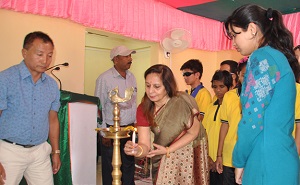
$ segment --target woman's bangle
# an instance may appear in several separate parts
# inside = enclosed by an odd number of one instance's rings
[[[141,150],[141,152],[137,155],[134,157],[139,157],[143,154],[144,150],[143,150],[142,146],[138,145],[138,146]]]
[[[215,157],[219,158],[217,157],[222,157],[222,155],[218,155]]]
[[[166,157],[169,158],[170,157],[169,148],[170,147],[166,147],[166,152],[167,150],[166,155]]]

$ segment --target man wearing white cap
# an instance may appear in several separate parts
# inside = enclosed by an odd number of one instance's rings
[[[130,50],[124,46],[119,46],[112,49],[110,54],[110,58],[113,62],[114,66],[100,75],[97,79],[96,84],[95,92],[95,96],[99,97],[102,105],[102,117],[103,121],[101,127],[103,128],[113,126],[114,123],[113,118],[113,105],[110,100],[108,96],[109,91],[110,91],[116,87],[118,87],[120,97],[125,97],[125,90],[130,87],[134,87],[134,92],[132,96],[131,100],[124,103],[119,103],[120,111],[120,126],[122,127],[132,125],[136,122],[136,97],[137,89],[136,80],[133,74],[128,70],[131,66],[132,62],[131,54],[135,54],[137,51]],[[113,143],[113,139],[102,138],[101,146],[102,168],[102,175],[103,185],[112,185],[112,178],[111,174],[113,169],[112,165]],[[134,179],[135,165],[133,156],[129,156],[125,154],[123,149],[125,144],[130,138],[120,139],[120,145],[122,164],[121,168],[122,174],[122,185],[134,185]]]

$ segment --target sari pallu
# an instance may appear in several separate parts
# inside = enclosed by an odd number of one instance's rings
[[[179,149],[174,152],[170,153],[170,157],[166,157],[165,155],[154,156],[152,159],[152,176],[154,184],[186,184],[205,185],[209,184],[208,155],[208,149],[206,133],[201,123],[200,124],[200,131],[198,137],[193,141],[187,145]],[[151,129],[154,134],[154,143],[164,146],[169,146],[176,141],[192,126],[194,114],[193,115],[192,109],[194,108],[198,110],[196,102],[192,97],[185,93],[180,93],[177,97],[172,97],[162,110],[156,115],[155,120],[156,125],[151,127]]]

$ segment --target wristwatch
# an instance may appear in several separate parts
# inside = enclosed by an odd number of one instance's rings
[[[52,154],[60,154],[60,150],[56,150],[52,151],[51,155]]]

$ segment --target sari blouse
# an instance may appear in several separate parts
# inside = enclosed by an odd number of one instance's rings
[[[156,116],[154,120],[159,127],[159,130],[156,126],[151,126],[144,115],[143,116],[142,103],[138,106],[136,115],[137,119],[137,126],[151,127],[151,131],[155,134],[154,142],[163,146],[169,146],[174,140],[178,136],[184,131],[188,129],[192,126],[193,122],[193,114],[192,109],[199,111],[196,101],[193,97],[183,92],[178,92],[178,96],[172,97],[160,112]],[[200,124],[200,132],[197,139],[201,138],[206,137],[206,133],[204,128],[202,124]]]
[[[179,95],[171,98],[168,102],[158,113],[154,119],[155,122],[158,127],[154,126],[150,126],[145,116],[143,115],[142,104],[139,105],[137,109],[137,126],[143,126],[150,127],[155,136],[154,137],[154,143],[164,146],[169,146],[176,138],[182,132],[190,128],[192,124],[192,120],[190,121],[193,115],[192,110],[194,108],[198,110],[197,105],[194,99],[185,93],[179,93]]]

